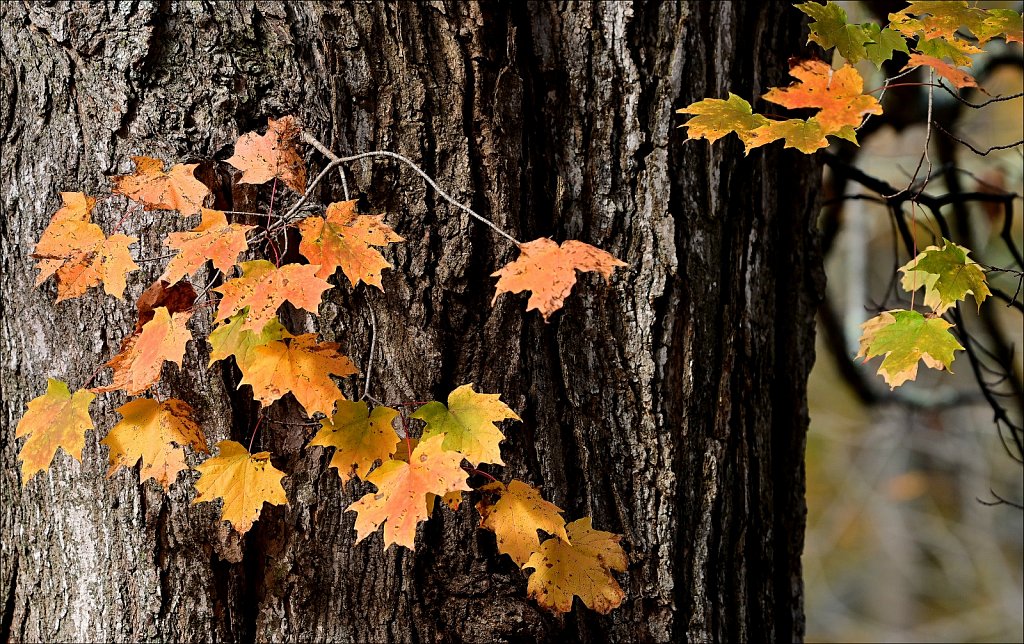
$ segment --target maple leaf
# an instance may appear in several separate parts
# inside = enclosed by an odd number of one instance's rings
[[[246,384],[252,385],[254,398],[266,406],[290,391],[309,416],[318,411],[331,416],[336,401],[343,399],[341,392],[330,377],[330,373],[344,377],[358,372],[349,359],[340,353],[338,344],[329,342],[317,343],[315,333],[298,335],[286,341],[274,341],[252,348],[240,386]]]
[[[806,154],[810,154],[829,145],[821,127],[814,117],[806,120],[796,119],[791,119],[783,121],[769,121],[768,125],[763,126],[752,132],[752,136],[748,142],[746,151],[782,139],[785,143],[784,148],[794,148]]]
[[[811,2],[794,5],[794,7],[816,20],[809,25],[810,33],[808,41],[817,43],[827,50],[833,47],[850,63],[854,63],[868,56],[865,47],[872,39],[866,26],[848,23],[848,18],[844,9],[831,0],[824,5]]]
[[[170,261],[160,279],[172,284],[184,277],[192,274],[208,261],[223,272],[227,272],[236,262],[239,254],[248,249],[246,238],[247,232],[256,227],[234,223],[229,224],[223,211],[202,208],[202,222],[191,231],[168,233],[165,245],[180,252]]]
[[[235,441],[225,440],[217,444],[219,455],[207,460],[195,468],[202,473],[194,485],[198,493],[192,504],[223,498],[222,520],[229,521],[239,534],[245,534],[259,517],[264,503],[275,505],[287,505],[287,497],[281,481],[286,475],[271,464],[269,451],[250,454],[244,446]]]
[[[984,51],[963,40],[958,39],[948,40],[942,38],[930,39],[919,38],[915,48],[923,54],[940,59],[948,58],[957,66],[972,66],[973,62],[969,55],[980,53]]]
[[[175,210],[186,216],[199,213],[205,200],[211,193],[207,186],[195,178],[193,171],[200,164],[176,164],[167,172],[163,172],[163,162],[159,159],[142,156],[132,157],[135,167],[134,174],[113,177],[114,188],[111,192],[123,195],[143,205],[145,210]]]
[[[191,316],[191,310],[171,314],[166,307],[159,307],[154,310],[153,318],[142,326],[140,331],[127,337],[122,344],[120,352],[105,364],[114,370],[110,386],[95,388],[102,392],[117,390],[123,390],[132,395],[141,393],[157,382],[164,362],[172,362],[180,367],[187,343],[192,337],[186,325]]]
[[[973,30],[981,43],[1002,34],[1007,43],[1015,42],[1024,44],[1024,17],[1021,13],[1008,9],[990,9],[987,16],[979,27]]]
[[[519,245],[520,256],[491,275],[499,278],[493,303],[502,292],[518,293],[526,290],[533,291],[528,301],[527,311],[537,309],[546,321],[551,314],[562,307],[565,299],[576,282],[576,271],[597,272],[607,281],[615,268],[628,265],[607,252],[585,243],[574,240],[568,240],[559,245],[551,239],[542,238]]]
[[[789,71],[799,81],[786,88],[773,88],[763,95],[764,99],[791,109],[806,108],[819,108],[814,118],[820,126],[824,135],[834,134],[843,130],[845,126],[858,127],[867,114],[882,114],[882,107],[873,96],[863,94],[863,79],[855,67],[846,65],[834,71],[829,64],[816,60],[797,61]]]
[[[971,75],[948,64],[937,58],[921,54],[910,54],[909,61],[902,71],[920,66],[927,66],[932,68],[942,77],[947,79],[956,87],[960,89],[968,87],[979,87],[975,79]]]
[[[507,419],[521,420],[509,407],[500,401],[500,394],[475,393],[472,383],[457,388],[450,393],[447,407],[440,402],[432,401],[420,407],[411,417],[425,421],[426,427],[421,438],[444,435],[443,449],[459,452],[475,467],[484,462],[502,465],[499,444],[505,437],[494,423]]]
[[[321,420],[321,429],[308,445],[336,448],[329,467],[335,467],[343,483],[355,475],[364,480],[376,461],[386,461],[394,454],[400,441],[392,425],[393,420],[399,414],[396,410],[379,405],[370,412],[365,401],[353,402],[342,400],[337,403],[337,409],[333,417]]]
[[[221,321],[247,307],[249,311],[243,324],[244,329],[259,331],[274,317],[278,309],[285,301],[316,314],[323,292],[331,287],[327,281],[315,276],[320,266],[312,265],[289,264],[278,268],[266,259],[239,263],[243,275],[213,289],[223,295],[218,307],[216,321]]]
[[[481,527],[495,532],[499,552],[509,555],[520,567],[524,566],[540,544],[537,530],[542,530],[565,541],[569,541],[561,508],[543,499],[539,491],[531,485],[515,479],[506,487],[502,482],[490,483],[479,490],[487,496],[475,505],[482,518]],[[490,499],[497,494],[496,503]]]
[[[368,493],[350,505],[347,510],[356,512],[357,543],[376,531],[383,522],[385,549],[393,543],[414,549],[417,524],[430,516],[425,500],[428,493],[441,496],[454,491],[470,491],[467,474],[461,467],[462,455],[456,452],[446,451],[442,448],[443,437],[436,436],[420,441],[411,455],[408,463],[397,460],[387,460],[365,478],[379,490],[375,493]]]
[[[94,428],[88,409],[96,394],[88,390],[77,391],[72,395],[66,383],[49,377],[46,393],[31,400],[27,405],[28,409],[17,425],[15,433],[16,438],[28,437],[19,453],[23,487],[38,472],[48,469],[59,447],[67,453],[80,462],[86,431]]]
[[[899,51],[909,55],[909,50],[905,38],[899,33],[888,27],[883,28],[873,23],[867,23],[863,25],[867,30],[872,42],[865,46],[867,58],[875,64],[879,70],[884,62],[893,58],[894,52]]]
[[[248,311],[246,307],[242,311],[230,317],[212,331],[207,338],[211,346],[210,365],[233,355],[237,365],[243,373],[249,369],[253,349],[275,341],[294,337],[280,322],[277,317],[272,318],[258,333],[244,328],[244,324]]]
[[[939,317],[928,318],[915,311],[893,310],[884,312],[861,325],[863,331],[860,340],[860,350],[857,357],[865,357],[865,362],[881,354],[885,356],[878,370],[892,389],[907,381],[916,379],[919,361],[923,361],[927,367],[939,369],[945,368],[950,370],[955,350],[964,350],[948,330],[952,325]]]
[[[730,92],[727,100],[717,99],[704,99],[676,111],[679,113],[696,115],[680,127],[687,127],[687,135],[690,140],[703,138],[712,143],[734,131],[746,146],[751,135],[751,131],[768,123],[768,119],[759,114],[753,114],[750,104],[745,100]]]
[[[965,0],[954,1],[948,0],[937,1],[927,0],[923,1],[910,2],[907,7],[898,12],[896,22],[908,25],[915,34],[922,35],[928,39],[940,38],[950,40],[954,38],[957,31],[963,28],[976,32],[982,25],[987,15],[985,11],[968,5]],[[904,16],[918,16],[916,21],[905,20]]]
[[[295,192],[304,194],[306,183],[306,171],[304,162],[297,149],[300,130],[295,118],[291,116],[286,116],[278,120],[268,119],[268,128],[265,135],[260,135],[255,132],[245,133],[236,141],[234,155],[226,161],[243,172],[239,183],[260,184],[279,178]]]
[[[151,399],[136,399],[125,404],[117,410],[123,417],[100,442],[110,448],[108,477],[114,474],[120,467],[132,467],[142,458],[142,466],[139,473],[140,484],[151,477],[166,489],[174,482],[181,471],[187,469],[183,447],[187,445],[200,452],[207,453],[205,436],[199,426],[192,419],[193,409],[182,400],[171,399],[161,402]]]
[[[991,293],[987,285],[987,278],[980,266],[968,257],[969,250],[943,238],[944,247],[931,246],[927,248],[915,258],[899,269],[903,273],[902,286],[906,291],[913,291],[919,288],[925,288],[924,303],[940,315],[956,302],[965,299],[968,293],[974,295],[979,310],[982,303]]]
[[[311,263],[320,265],[317,277],[328,278],[340,267],[354,287],[362,281],[382,289],[381,270],[392,267],[372,245],[380,246],[405,240],[382,221],[384,215],[358,215],[355,211],[357,200],[333,203],[328,206],[325,217],[308,217],[299,222],[298,226],[302,237],[299,250]]]
[[[534,569],[528,580],[528,594],[543,607],[556,613],[571,611],[574,594],[589,608],[605,615],[620,604],[626,595],[612,576],[610,571],[626,571],[627,557],[619,544],[621,536],[608,532],[593,530],[589,516],[567,524],[568,542],[556,538],[546,539],[523,567]]]
[[[158,279],[142,293],[136,303],[138,314],[138,318],[133,333],[139,333],[144,325],[154,318],[156,308],[164,307],[171,314],[189,311],[194,305],[197,295],[191,283],[184,281],[180,281],[172,285],[165,281]]]
[[[82,295],[90,288],[102,284],[107,293],[122,300],[128,273],[139,269],[131,257],[128,246],[136,242],[137,238],[116,234],[106,238],[99,226],[91,222],[91,212],[96,200],[81,193],[60,193],[65,205],[55,213],[36,246],[31,256],[39,261],[36,266],[41,272],[36,281],[36,286],[55,274],[57,281],[57,302]]]

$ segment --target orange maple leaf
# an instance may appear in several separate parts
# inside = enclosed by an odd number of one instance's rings
[[[627,265],[607,252],[585,243],[574,240],[568,240],[559,245],[551,239],[542,238],[520,244],[520,256],[514,261],[506,265],[491,275],[499,278],[492,304],[502,292],[518,293],[527,290],[532,291],[526,311],[537,309],[546,320],[554,312],[562,307],[565,299],[576,282],[576,271],[597,271],[608,281],[614,268]]]
[[[175,210],[184,215],[198,214],[210,192],[207,186],[195,178],[193,173],[198,164],[175,164],[168,173],[163,171],[163,162],[158,159],[143,156],[131,157],[136,166],[133,174],[113,177],[114,187],[112,193],[123,195],[143,205],[145,210]]]
[[[213,289],[223,295],[218,308],[216,321],[221,321],[247,307],[249,311],[242,328],[259,332],[274,317],[278,308],[286,301],[316,314],[323,292],[331,288],[327,281],[316,276],[319,266],[311,265],[288,264],[279,268],[267,260],[255,260],[241,263],[242,276],[231,280]]]
[[[867,114],[882,114],[882,107],[873,96],[863,94],[863,79],[854,67],[846,65],[835,71],[826,63],[815,59],[796,62],[790,69],[790,74],[800,81],[786,88],[773,88],[762,96],[767,100],[791,109],[802,108],[817,108],[821,110],[813,116],[825,135],[840,133],[846,126],[858,127]]]
[[[77,391],[72,395],[66,383],[50,377],[46,394],[35,398],[27,404],[28,408],[16,427],[15,438],[28,437],[19,453],[23,487],[38,472],[48,469],[59,447],[67,453],[80,462],[86,431],[95,428],[87,411],[96,394],[88,390]]]
[[[225,440],[216,444],[220,454],[195,467],[202,474],[194,485],[198,493],[192,504],[223,498],[222,519],[230,522],[235,530],[241,534],[246,533],[260,516],[264,503],[275,505],[287,505],[287,497],[281,482],[285,475],[271,464],[269,451],[250,454],[244,446],[235,441]]]
[[[120,390],[134,395],[143,392],[159,380],[164,361],[172,362],[180,366],[184,355],[186,344],[192,337],[186,325],[193,312],[187,311],[170,314],[166,307],[159,307],[154,310],[153,318],[142,326],[140,331],[127,337],[121,347],[121,351],[105,364],[113,369],[112,383],[108,386],[95,389],[102,392]]]
[[[109,447],[110,466],[107,477],[112,476],[120,467],[132,467],[142,459],[142,466],[139,472],[140,483],[152,477],[167,490],[182,470],[186,469],[184,446],[189,445],[196,451],[208,453],[204,434],[192,418],[193,410],[186,402],[174,398],[161,402],[151,399],[136,399],[125,404],[117,410],[123,417],[110,431],[101,443]]]
[[[353,402],[341,400],[333,417],[321,420],[321,429],[308,445],[313,446],[331,447],[335,449],[330,465],[336,469],[343,483],[355,476],[364,479],[376,462],[388,460],[395,452],[400,441],[392,425],[393,420],[399,414],[396,410],[379,405],[370,412],[364,401]]]
[[[304,162],[297,149],[300,129],[295,118],[291,116],[286,116],[278,120],[268,119],[268,128],[266,134],[261,136],[255,132],[243,134],[236,142],[234,154],[226,161],[243,172],[239,183],[260,184],[265,183],[275,178],[280,178],[292,189],[300,194],[305,191],[306,181],[306,171]]]
[[[509,555],[520,567],[524,566],[540,544],[537,530],[542,530],[565,541],[569,541],[561,508],[543,499],[538,489],[514,478],[507,487],[502,482],[494,482],[480,489],[485,495],[484,499],[477,503],[476,507],[481,516],[481,527],[495,532],[499,552]]]
[[[397,460],[388,460],[368,475],[366,480],[378,487],[378,492],[367,494],[349,506],[347,511],[356,511],[357,543],[376,531],[383,522],[385,548],[393,543],[414,549],[417,524],[430,516],[426,503],[427,493],[441,496],[454,491],[470,491],[467,474],[461,467],[462,456],[456,452],[446,451],[442,449],[443,436],[436,436],[419,442],[408,463]]]
[[[81,296],[90,288],[102,284],[107,293],[122,300],[127,274],[138,269],[127,247],[138,239],[115,233],[107,239],[99,226],[91,222],[91,212],[96,200],[81,193],[60,193],[65,205],[55,213],[36,246],[31,256],[39,261],[36,266],[41,272],[36,281],[36,286],[55,274],[57,281],[57,301]]]
[[[247,250],[246,233],[256,226],[228,223],[224,212],[202,208],[202,222],[191,231],[168,233],[165,245],[180,252],[170,261],[160,279],[172,284],[184,277],[192,274],[208,261],[223,272],[227,272],[236,262],[239,254]]]
[[[909,54],[909,61],[902,71],[920,66],[925,66],[933,68],[940,76],[947,79],[956,87],[960,89],[968,87],[980,88],[975,78],[968,73],[935,57],[915,53]]]
[[[405,240],[382,221],[383,215],[358,215],[355,211],[357,200],[333,203],[328,206],[325,217],[307,217],[298,224],[302,239],[298,250],[312,263],[321,265],[317,277],[328,278],[340,266],[354,287],[362,281],[382,289],[381,270],[392,267],[372,245],[380,246]]]
[[[331,378],[331,374],[344,377],[358,372],[349,359],[340,353],[340,345],[331,342],[317,343],[315,334],[311,333],[280,341],[275,341],[252,348],[243,370],[243,376],[240,385],[248,384],[252,386],[254,398],[267,406],[290,391],[309,416],[318,411],[330,416],[333,412],[336,401],[343,399],[342,393]]]
[[[570,523],[567,527],[568,541],[557,538],[547,539],[523,567],[535,569],[528,579],[528,594],[543,607],[557,613],[571,611],[574,594],[589,608],[605,615],[620,604],[626,595],[612,576],[610,571],[626,571],[627,558],[619,543],[621,536],[612,533],[593,530],[589,516]]]

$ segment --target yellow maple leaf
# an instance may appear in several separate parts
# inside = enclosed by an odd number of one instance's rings
[[[35,398],[27,404],[28,409],[17,425],[15,433],[16,438],[28,437],[19,453],[23,487],[37,473],[49,467],[59,447],[67,453],[80,462],[86,431],[94,428],[87,408],[96,396],[93,392],[86,390],[77,391],[72,395],[66,383],[50,378],[44,395]]]
[[[304,334],[284,341],[275,341],[253,348],[244,370],[241,385],[247,384],[252,386],[254,398],[266,406],[290,391],[309,416],[318,411],[331,416],[336,402],[343,398],[340,390],[331,379],[330,374],[345,377],[359,372],[349,359],[340,353],[340,344],[328,342],[318,343],[315,334]]]
[[[427,493],[441,496],[454,491],[471,491],[467,479],[467,474],[460,466],[463,457],[457,452],[445,451],[441,446],[444,437],[437,436],[420,441],[407,462],[389,459],[365,478],[379,489],[376,493],[369,493],[350,505],[347,510],[356,512],[357,543],[376,531],[383,523],[385,549],[393,543],[414,549],[417,524],[429,517],[430,511],[426,504]]]
[[[206,440],[202,431],[192,418],[193,410],[186,402],[174,398],[161,402],[151,399],[137,399],[127,403],[116,410],[123,416],[100,443],[109,447],[110,466],[107,477],[112,476],[120,467],[132,467],[142,459],[142,466],[139,473],[140,483],[151,477],[166,489],[176,480],[178,474],[187,467],[184,460],[184,446],[189,445],[196,451],[207,453]]]
[[[335,449],[330,465],[336,469],[343,483],[349,480],[354,475],[364,480],[376,461],[385,461],[395,453],[400,441],[392,425],[393,420],[399,414],[396,410],[382,406],[375,407],[371,412],[365,402],[342,401],[337,402],[337,409],[333,417],[321,420],[321,428],[308,445],[313,446],[331,447]]]
[[[287,497],[281,481],[286,475],[271,464],[269,451],[250,454],[246,448],[236,441],[224,440],[216,444],[220,454],[207,460],[195,468],[202,473],[194,485],[198,493],[192,504],[210,501],[223,498],[222,519],[229,522],[240,535],[246,533],[260,516],[264,503],[275,505],[287,505]]]
[[[537,530],[542,530],[565,541],[569,541],[561,508],[543,499],[538,489],[514,478],[507,486],[500,482],[490,483],[479,490],[485,494],[484,499],[477,503],[476,507],[481,516],[481,527],[495,532],[499,552],[509,555],[520,567],[524,566],[540,544]]]
[[[449,396],[447,407],[440,402],[432,401],[420,407],[411,417],[425,421],[426,427],[421,438],[444,435],[443,449],[459,452],[475,467],[484,462],[502,465],[499,445],[504,436],[494,423],[507,419],[521,420],[509,407],[500,401],[500,394],[475,393],[472,383],[454,389]]]
[[[626,571],[627,559],[619,543],[621,536],[608,532],[593,530],[589,516],[570,523],[567,527],[569,542],[554,537],[544,541],[523,568],[535,569],[528,579],[528,594],[543,607],[556,613],[564,613],[571,610],[574,595],[579,597],[588,608],[605,615],[621,604],[625,594],[610,571]]]

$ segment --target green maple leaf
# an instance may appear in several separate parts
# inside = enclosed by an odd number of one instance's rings
[[[454,389],[449,396],[447,406],[437,401],[427,402],[410,417],[425,421],[426,425],[421,441],[441,434],[445,437],[442,446],[445,450],[458,451],[475,467],[484,462],[503,465],[500,454],[499,443],[505,438],[494,423],[507,419],[521,420],[509,407],[500,401],[498,394],[475,393],[472,383]]]
[[[880,69],[883,63],[893,57],[894,52],[898,51],[909,54],[909,50],[905,38],[899,33],[887,27],[883,29],[873,23],[865,23],[864,26],[873,42],[866,45],[866,57]]]
[[[912,291],[923,287],[925,291],[924,303],[940,315],[958,301],[965,299],[967,294],[973,295],[979,308],[981,304],[991,293],[987,285],[987,278],[982,268],[967,256],[970,250],[944,239],[944,247],[930,246],[899,270],[905,274],[901,282],[904,289]]]
[[[259,333],[243,328],[248,314],[248,306],[238,313],[228,318],[208,335],[208,340],[211,346],[210,364],[233,355],[239,368],[243,372],[247,370],[253,349],[286,338],[294,337],[280,322],[277,316],[270,320]]]
[[[752,130],[769,123],[768,119],[759,114],[753,114],[750,104],[739,96],[729,93],[729,99],[706,99],[699,101],[677,111],[679,113],[696,115],[681,127],[687,127],[687,135],[690,140],[704,138],[712,143],[734,131],[746,145],[750,139]]]
[[[918,312],[903,310],[886,311],[862,324],[863,332],[860,341],[860,350],[857,357],[864,357],[865,361],[880,355],[885,356],[878,370],[892,390],[907,381],[916,379],[919,361],[923,361],[927,367],[938,369],[946,368],[950,371],[955,351],[964,349],[950,332],[951,324],[938,317],[927,318]]]
[[[809,42],[815,42],[827,49],[834,47],[849,63],[854,63],[868,56],[864,45],[872,41],[867,25],[849,24],[846,12],[836,3],[829,1],[826,5],[821,5],[814,2],[809,2],[793,6],[816,20],[809,25],[810,31]]]

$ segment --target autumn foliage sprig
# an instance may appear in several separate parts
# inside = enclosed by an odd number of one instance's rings
[[[781,139],[786,147],[810,154],[829,145],[828,137],[837,137],[857,144],[856,131],[869,116],[883,113],[880,101],[864,91],[864,80],[853,64],[866,59],[879,68],[899,51],[909,58],[900,75],[922,66],[959,89],[979,87],[975,78],[957,66],[972,66],[972,55],[983,52],[978,46],[1000,36],[1008,43],[1024,43],[1021,13],[1003,9],[982,10],[963,1],[935,2],[912,2],[905,9],[889,15],[889,24],[883,28],[874,23],[850,24],[845,11],[835,2],[822,3],[808,2],[794,6],[812,18],[809,41],[834,50],[846,61],[837,69],[821,60],[792,61],[790,73],[797,81],[785,88],[771,88],[762,98],[785,108],[816,110],[809,118],[772,119],[753,112],[749,102],[731,93],[727,99],[704,99],[677,111],[692,116],[684,125],[689,139],[705,139],[712,143],[734,132],[747,151]],[[945,239],[917,254],[914,237],[915,257],[899,269],[903,274],[902,287],[911,293],[924,289],[923,303],[930,310],[922,314],[914,310],[914,296],[909,310],[888,310],[862,324],[859,357],[884,356],[878,371],[892,388],[916,378],[920,361],[930,368],[951,369],[955,351],[964,349],[950,331],[954,326],[940,317],[950,307],[972,294],[978,306],[991,294],[984,269],[969,257],[970,250]],[[973,43],[958,35],[964,29],[974,34]],[[892,86],[894,79],[887,79],[882,90]]]
[[[226,275],[238,267],[239,275],[211,289],[220,295],[214,319],[218,325],[209,333],[210,364],[232,358],[257,402],[266,407],[290,393],[308,416],[324,415],[310,445],[334,451],[331,462],[343,484],[357,477],[378,488],[351,504],[359,542],[383,528],[383,542],[414,549],[417,526],[434,512],[437,499],[456,510],[469,487],[469,475],[486,463],[502,466],[500,422],[520,419],[496,394],[478,393],[470,383],[452,390],[446,402],[428,401],[408,416],[363,394],[364,400],[346,401],[333,378],[355,375],[358,370],[336,343],[319,341],[316,333],[292,334],[276,315],[285,302],[314,314],[331,285],[327,280],[340,269],[354,288],[363,283],[382,289],[382,271],[392,267],[378,249],[405,240],[377,215],[358,214],[355,200],[329,204],[322,215],[299,216],[322,173],[309,185],[299,144],[303,136],[325,150],[290,117],[270,121],[266,134],[242,134],[228,163],[241,171],[239,183],[272,184],[272,205],[279,181],[301,197],[286,213],[264,228],[230,221],[225,212],[205,208],[211,191],[192,174],[197,165],[176,164],[166,171],[161,160],[136,156],[134,173],[114,178],[113,195],[122,195],[148,210],[170,210],[202,219],[192,230],[170,233],[164,242],[174,252],[159,278],[139,297],[137,326],[106,365],[113,370],[109,385],[71,391],[66,383],[50,378],[46,393],[31,401],[15,432],[26,439],[19,454],[23,485],[50,466],[59,448],[80,461],[86,432],[95,428],[87,410],[97,394],[113,391],[142,395],[158,382],[166,361],[180,366],[191,334],[188,320],[203,307],[188,278],[209,263]],[[556,613],[570,611],[575,595],[591,608],[605,614],[620,604],[625,595],[611,573],[627,569],[619,535],[593,529],[590,517],[566,523],[560,508],[542,498],[539,489],[521,481],[493,481],[478,490],[481,527],[495,532],[498,550],[529,570],[528,592],[540,605]],[[119,233],[108,236],[91,220],[96,198],[69,191],[34,249],[40,283],[55,276],[58,303],[101,285],[109,294],[122,299],[129,274],[139,269],[128,249],[137,239]],[[187,448],[197,455],[210,454],[207,440],[187,402],[142,397],[118,408],[122,418],[100,442],[109,448],[110,474],[140,464],[140,484],[151,478],[167,490],[187,468]],[[623,263],[606,252],[573,239],[559,244],[545,237],[523,244],[442,192],[443,196],[518,245],[519,258],[496,271],[496,293],[531,291],[527,310],[537,309],[545,319],[562,307],[576,281],[576,271],[594,271],[606,278]],[[270,452],[253,453],[239,441],[223,440],[216,444],[217,455],[198,465],[195,502],[223,500],[221,516],[239,533],[248,532],[265,506],[289,503],[282,481],[286,474],[272,465]],[[282,264],[264,259],[238,262],[253,241],[271,237],[292,225],[302,238],[298,249],[310,264]],[[363,153],[401,158],[441,191],[413,162],[391,152]],[[420,437],[409,435],[409,420],[423,423]],[[402,415],[403,432],[397,433],[394,421]],[[539,530],[552,536],[541,543]]]

